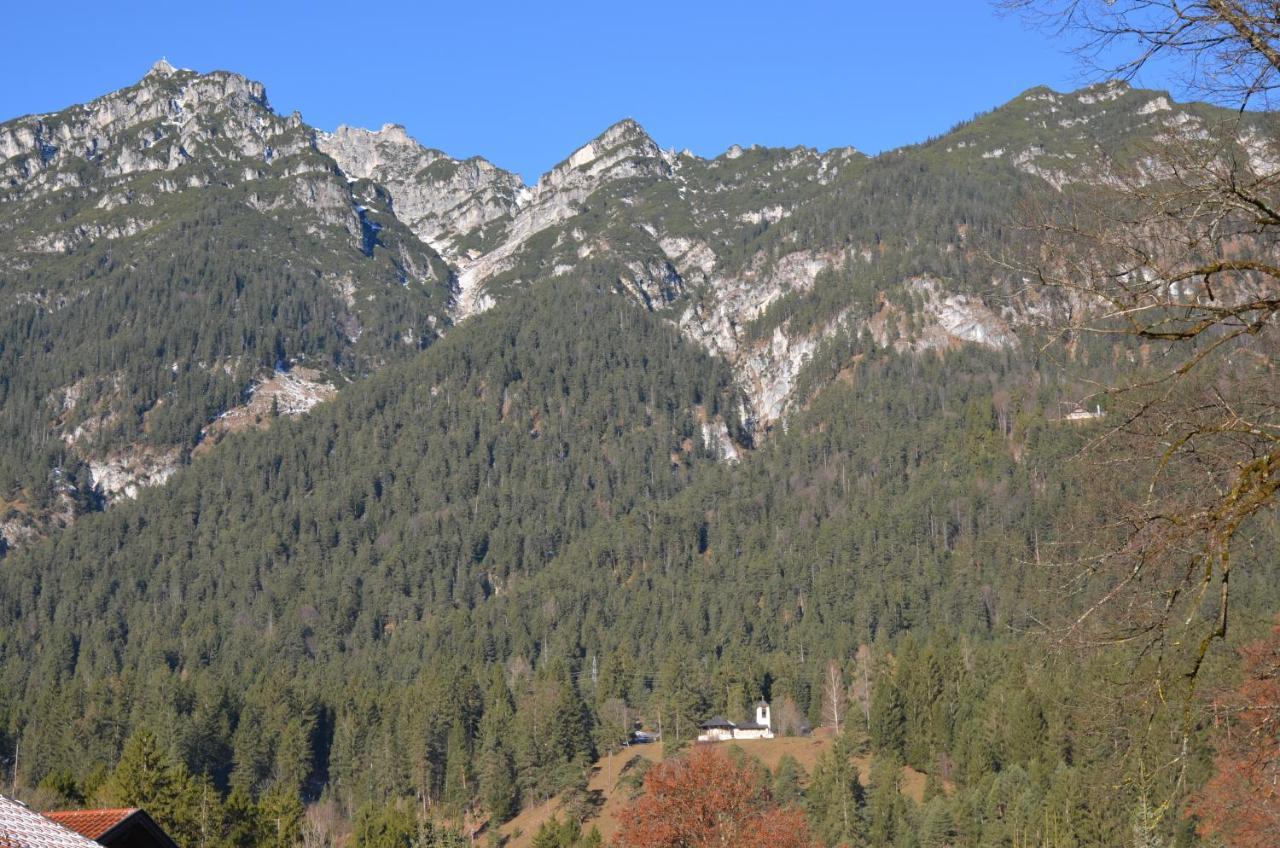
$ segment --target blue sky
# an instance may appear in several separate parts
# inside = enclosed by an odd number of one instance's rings
[[[871,0],[763,2],[643,2],[403,3],[202,2],[198,3],[55,3],[41,31],[10,40],[0,55],[0,119],[60,108],[134,82],[162,55],[181,68],[235,70],[263,82],[277,111],[299,110],[315,126],[404,124],[419,141],[457,156],[481,155],[532,180],[620,117],[635,117],[661,145],[713,156],[733,144],[852,146],[871,153],[918,141],[1040,83],[1066,90],[1088,81],[1064,46],[999,13],[985,0]]]

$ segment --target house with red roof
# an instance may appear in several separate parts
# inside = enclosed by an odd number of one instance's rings
[[[92,840],[105,848],[178,848],[173,841],[145,811],[139,808],[118,808],[114,809],[79,810],[47,812],[46,817]]]
[[[132,808],[61,811],[40,814],[19,801],[0,795],[0,848],[178,848],[174,842],[144,810]]]

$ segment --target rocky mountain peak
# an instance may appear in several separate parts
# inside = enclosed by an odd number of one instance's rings
[[[496,226],[501,228],[518,207],[518,196],[524,187],[521,178],[478,157],[461,162],[440,151],[422,146],[402,125],[387,123],[378,131],[340,125],[333,133],[316,133],[316,148],[333,158],[350,180],[367,179],[376,181],[390,194],[397,216],[419,237],[456,264],[465,249],[462,245]]]
[[[192,159],[199,148],[225,156],[233,154],[214,140],[227,141],[242,155],[261,155],[268,146],[267,135],[293,128],[272,113],[262,84],[230,72],[199,73],[175,69],[163,58],[136,84],[80,105],[51,114],[27,116],[0,125],[0,181],[12,188],[39,188],[39,175],[83,160],[109,174],[124,174],[144,170],[171,170]],[[76,185],[81,177],[73,174],[66,177]]]
[[[384,123],[382,127],[375,133],[379,138],[388,142],[405,145],[418,145],[418,142],[409,135],[404,125],[396,123]]]
[[[578,215],[591,197],[606,186],[626,194],[629,188],[617,189],[620,185],[635,186],[669,178],[673,172],[673,163],[635,120],[628,118],[615,123],[542,176],[536,185],[515,195],[516,211],[501,230],[502,239],[487,242],[488,250],[465,257],[458,279],[458,295],[455,317],[462,318],[488,308],[495,302],[486,292],[485,281],[510,269],[517,263],[517,255],[533,236],[559,225]],[[584,247],[579,259],[590,255],[590,247]]]
[[[168,62],[166,58],[161,58],[154,63],[148,72],[147,76],[155,75],[167,77],[173,75],[176,71],[173,65]]]
[[[652,138],[647,132],[635,119],[628,117],[620,120],[605,130],[596,140],[607,146],[611,146],[627,141],[632,141],[654,143]]]
[[[634,119],[626,118],[612,125],[598,136],[576,150],[571,156],[544,175],[540,183],[562,181],[568,172],[578,169],[585,169],[596,174],[623,158],[632,157],[655,157],[661,154],[660,148],[640,125]]]
[[[285,178],[288,189],[277,183],[249,192],[245,203],[256,211],[294,209],[336,228],[359,245],[366,237],[349,191],[335,173],[331,162],[312,148],[312,130],[296,115],[282,118],[270,107],[263,84],[227,70],[204,73],[175,68],[162,58],[136,84],[55,113],[23,117],[0,125],[0,205],[13,209],[31,203],[22,214],[0,215],[0,250],[10,243],[20,252],[36,255],[61,254],[98,241],[130,238],[162,226],[168,218],[158,210],[173,196],[215,185],[261,184],[268,178]],[[56,220],[38,227],[22,224],[56,201],[64,205]]]
[[[411,164],[427,165],[444,155],[439,152],[427,149],[410,136],[402,125],[387,123],[378,131],[341,124],[333,133],[317,132],[317,147],[335,159],[348,176],[357,179],[370,179],[388,164],[403,164],[399,161],[406,158],[414,160]]]
[[[732,146],[714,160],[664,151],[635,119],[622,119],[580,146],[533,185],[481,158],[459,159],[421,144],[399,123],[321,132],[271,110],[263,85],[235,73],[182,70],[160,59],[138,83],[80,106],[0,123],[0,271],[37,269],[94,242],[119,241],[121,257],[140,245],[162,245],[173,220],[214,202],[261,246],[263,232],[307,233],[305,253],[284,239],[269,248],[315,268],[338,299],[331,310],[346,347],[374,346],[380,332],[397,347],[414,348],[433,335],[446,307],[455,321],[484,310],[521,288],[554,277],[586,279],[628,294],[677,325],[686,337],[729,362],[748,401],[743,417],[766,427],[783,420],[812,384],[809,374],[835,352],[869,344],[906,353],[971,344],[1012,351],[1029,310],[1010,299],[998,280],[979,286],[971,270],[972,243],[1006,212],[988,199],[1103,181],[1100,152],[1172,134],[1206,133],[1212,113],[1157,93],[1110,82],[1068,93],[1036,88],[930,142],[871,158],[849,148]],[[1247,125],[1239,139],[1258,172],[1280,159],[1263,128]],[[109,471],[122,465],[85,441],[80,451]],[[938,236],[924,247],[909,229],[922,215]],[[412,304],[392,336],[381,310]],[[43,308],[64,308],[41,290],[18,294]],[[44,394],[61,397],[75,387],[51,385]]]

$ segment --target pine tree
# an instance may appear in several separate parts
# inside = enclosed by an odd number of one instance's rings
[[[294,848],[301,840],[301,826],[304,808],[296,793],[287,784],[275,784],[265,791],[258,803],[259,813],[258,817],[261,827],[261,841],[257,844],[263,848]]]
[[[866,833],[865,808],[866,802],[857,767],[853,761],[854,749],[853,734],[847,731],[836,738],[835,743],[818,761],[807,793],[806,804],[809,820],[816,834],[829,845],[861,845]]]
[[[798,804],[804,802],[804,786],[807,776],[803,767],[793,756],[787,754],[780,758],[773,775],[772,782],[772,795],[777,802],[784,805]]]
[[[517,806],[518,792],[514,759],[509,748],[510,738],[514,728],[514,703],[501,668],[494,665],[490,683],[484,698],[484,712],[480,723],[479,736],[478,775],[483,806],[495,821],[502,822],[514,814]]]
[[[1008,706],[1001,719],[1006,729],[1006,749],[1008,758],[1013,762],[1028,763],[1039,758],[1046,743],[1047,724],[1042,710],[1036,698],[1026,690],[1015,692],[1010,698]]]
[[[901,791],[901,764],[891,756],[882,756],[875,759],[872,766],[866,804],[867,822],[867,835],[871,845],[894,845],[900,835],[905,834],[908,825],[906,803]]]
[[[552,739],[557,753],[564,763],[585,766],[594,755],[594,747],[592,738],[590,713],[577,688],[566,673],[559,680],[559,689],[552,719]]]
[[[876,682],[871,705],[871,740],[874,747],[880,753],[901,758],[904,754],[904,747],[906,736],[906,718],[902,695],[892,677],[883,672]]]
[[[609,697],[599,704],[595,711],[592,723],[593,729],[593,738],[595,749],[603,756],[615,753],[628,741],[631,731],[630,722],[631,712],[624,701],[616,697]]]
[[[316,719],[313,705],[307,704],[304,708],[297,710],[286,722],[276,738],[273,774],[276,782],[295,795],[302,791],[313,768],[312,736]]]
[[[226,801],[224,811],[227,823],[227,843],[235,848],[256,848],[265,838],[265,826],[261,819],[261,810],[243,788],[233,788]]]
[[[355,817],[353,839],[353,848],[416,848],[423,843],[421,828],[411,808],[403,804],[368,805],[360,809]]]
[[[183,766],[161,748],[154,734],[144,729],[135,733],[127,742],[114,772],[100,791],[104,800],[114,806],[142,807],[164,828],[184,844],[198,844],[201,840],[201,806],[204,784],[192,779]]]
[[[267,777],[271,766],[271,746],[263,727],[264,717],[261,708],[251,703],[243,710],[234,735],[233,750],[233,767],[231,773],[231,786],[241,790],[251,797],[255,796]]]
[[[181,792],[180,780],[171,759],[160,747],[155,735],[146,728],[134,733],[126,743],[114,773],[102,791],[106,798],[121,805],[139,806],[155,811],[174,807]]]
[[[955,822],[947,801],[944,797],[935,797],[925,806],[920,835],[920,848],[949,848],[955,844],[956,832]]]
[[[461,810],[466,807],[471,797],[471,755],[468,749],[465,732],[462,724],[455,721],[450,728],[446,748],[446,763],[444,793],[444,802],[454,810]]]

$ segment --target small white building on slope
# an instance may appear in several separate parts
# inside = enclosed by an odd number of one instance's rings
[[[715,716],[700,725],[701,732],[697,738],[699,742],[713,742],[754,739],[769,739],[775,737],[772,730],[770,705],[765,701],[755,703],[755,720],[738,724],[732,722],[722,716]]]

